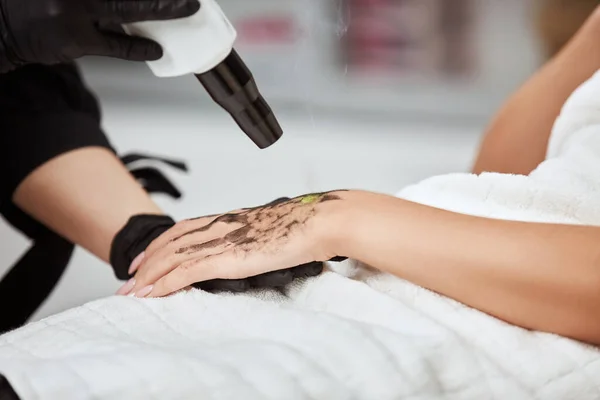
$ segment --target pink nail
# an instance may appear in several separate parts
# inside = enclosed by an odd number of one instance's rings
[[[133,260],[129,268],[128,273],[130,275],[132,275],[139,267],[145,256],[145,252],[142,252]]]
[[[134,287],[135,285],[135,280],[136,279],[132,278],[119,289],[116,293],[116,295],[120,295],[121,296],[129,294]]]
[[[153,289],[153,285],[149,285],[151,286],[147,286],[140,290],[135,294],[135,297],[141,298],[145,298],[147,296],[151,293]]]

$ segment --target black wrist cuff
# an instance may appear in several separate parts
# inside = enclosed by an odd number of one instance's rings
[[[110,261],[116,276],[120,280],[127,280],[131,278],[128,272],[128,270],[133,260],[146,249],[149,244],[163,233],[175,225],[175,221],[170,217],[162,215],[137,215],[130,218],[126,225],[120,230],[113,240],[111,248]]]

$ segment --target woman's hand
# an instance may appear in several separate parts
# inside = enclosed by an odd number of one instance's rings
[[[165,296],[195,283],[216,279],[241,279],[316,261],[326,261],[338,255],[332,252],[331,240],[340,226],[334,222],[336,210],[342,202],[341,191],[306,195],[285,201],[278,201],[259,207],[239,210],[216,216],[208,216],[181,222],[154,241],[131,269],[137,268],[134,286],[130,292],[139,297],[156,297]]]

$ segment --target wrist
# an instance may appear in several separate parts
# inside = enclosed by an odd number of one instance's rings
[[[338,256],[343,257],[351,257],[350,253],[349,244],[357,226],[356,221],[361,209],[364,210],[363,205],[365,197],[365,192],[354,190],[346,191],[335,191],[328,193],[339,197],[339,200],[323,203],[319,212],[318,235],[317,233],[318,245],[322,248],[323,260],[317,261],[326,261]]]

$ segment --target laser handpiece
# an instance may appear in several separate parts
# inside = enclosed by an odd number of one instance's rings
[[[252,74],[233,47],[237,33],[215,0],[202,0],[200,10],[191,17],[165,21],[149,21],[123,25],[128,34],[149,38],[156,41],[162,46],[164,55],[160,60],[148,62],[150,68],[157,77],[172,77],[193,74],[204,87],[213,100],[229,113],[244,133],[261,149],[268,147],[276,142],[282,136],[283,132],[272,110],[260,93]]]

